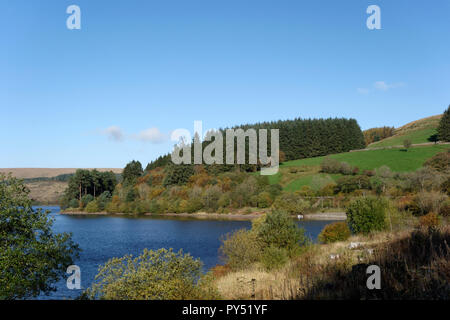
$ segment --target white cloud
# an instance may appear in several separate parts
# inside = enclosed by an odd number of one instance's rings
[[[369,89],[365,88],[357,88],[358,93],[363,94],[367,94],[369,93]]]
[[[387,84],[386,82],[382,81],[376,81],[374,84],[374,88],[378,90],[385,91],[395,88],[403,87],[406,85],[402,82]]]
[[[103,130],[102,129],[102,134],[106,135],[110,140],[118,141],[122,141],[124,139],[124,135],[120,127],[116,126],[111,126],[107,128]]]
[[[162,143],[168,140],[168,136],[162,133],[158,128],[154,127],[142,131],[137,135],[137,139],[145,142],[149,142],[157,144],[158,143]]]
[[[405,83],[401,82],[393,83],[389,84],[384,81],[377,81],[373,83],[373,87],[375,90],[382,91],[387,91],[391,89],[403,87],[405,86]],[[368,88],[357,88],[357,92],[364,95],[368,94],[373,90],[371,90]]]

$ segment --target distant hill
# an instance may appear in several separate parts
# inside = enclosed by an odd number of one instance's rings
[[[11,172],[13,176],[22,179],[45,178],[50,178],[65,174],[73,174],[78,168],[0,168],[0,173],[7,173]],[[112,171],[115,173],[121,173],[123,169],[119,168],[97,168],[97,170],[102,172],[105,171]]]
[[[0,168],[0,173],[7,173],[11,172],[13,176],[25,180],[25,184],[30,190],[30,196],[36,203],[44,205],[53,205],[57,204],[60,197],[66,188],[67,188],[68,180],[64,178],[64,181],[48,180],[52,178],[62,177],[65,175],[75,174],[76,168]],[[105,171],[112,171],[117,174],[121,173],[123,169],[117,168],[98,168],[97,170],[102,172]]]
[[[437,128],[442,115],[437,115],[425,118],[414,121],[395,129],[395,134],[390,137],[373,143],[368,146],[368,148],[374,148],[394,146],[401,146],[405,140],[409,139],[414,144],[429,143],[428,138],[436,133]]]

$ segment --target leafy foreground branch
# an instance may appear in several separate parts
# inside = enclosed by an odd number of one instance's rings
[[[71,239],[71,235],[67,233],[55,234],[52,230],[53,220],[46,211],[38,210],[33,210],[29,196],[29,191],[21,180],[0,174],[0,299],[21,299],[35,297],[42,293],[46,294],[56,290],[54,284],[60,279],[65,277],[66,268],[73,263],[79,252],[79,248]]]

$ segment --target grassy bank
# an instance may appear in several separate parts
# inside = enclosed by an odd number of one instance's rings
[[[353,236],[346,241],[329,244],[321,244],[311,245],[305,253],[291,260],[280,269],[269,272],[258,265],[254,265],[244,270],[233,272],[215,270],[217,287],[223,299],[391,299],[448,299],[450,275],[448,271],[450,260],[450,251],[448,245],[450,238],[450,229],[448,225],[442,227],[437,231],[410,228],[396,233],[386,232],[375,233],[368,236]],[[368,290],[366,286],[366,267],[373,264],[380,266],[382,277],[382,290]],[[358,243],[358,248],[349,249],[350,243]]]

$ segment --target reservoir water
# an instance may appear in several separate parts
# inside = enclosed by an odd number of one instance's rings
[[[219,263],[218,251],[221,237],[227,233],[242,228],[251,228],[251,221],[219,220],[207,220],[191,218],[182,218],[176,217],[170,218],[115,216],[77,216],[61,215],[59,207],[40,207],[51,212],[50,214],[55,220],[53,227],[55,232],[72,232],[74,242],[79,244],[81,251],[79,259],[74,263],[81,268],[81,290],[68,290],[65,281],[60,281],[57,285],[57,291],[52,293],[48,296],[42,295],[37,299],[73,299],[80,295],[83,289],[89,287],[93,281],[99,267],[112,257],[121,257],[127,254],[138,255],[145,249],[172,248],[177,251],[181,249],[196,258],[200,258],[203,262],[205,271]],[[315,241],[318,235],[324,226],[335,221],[314,221],[302,220],[297,223],[306,230],[306,234]]]

